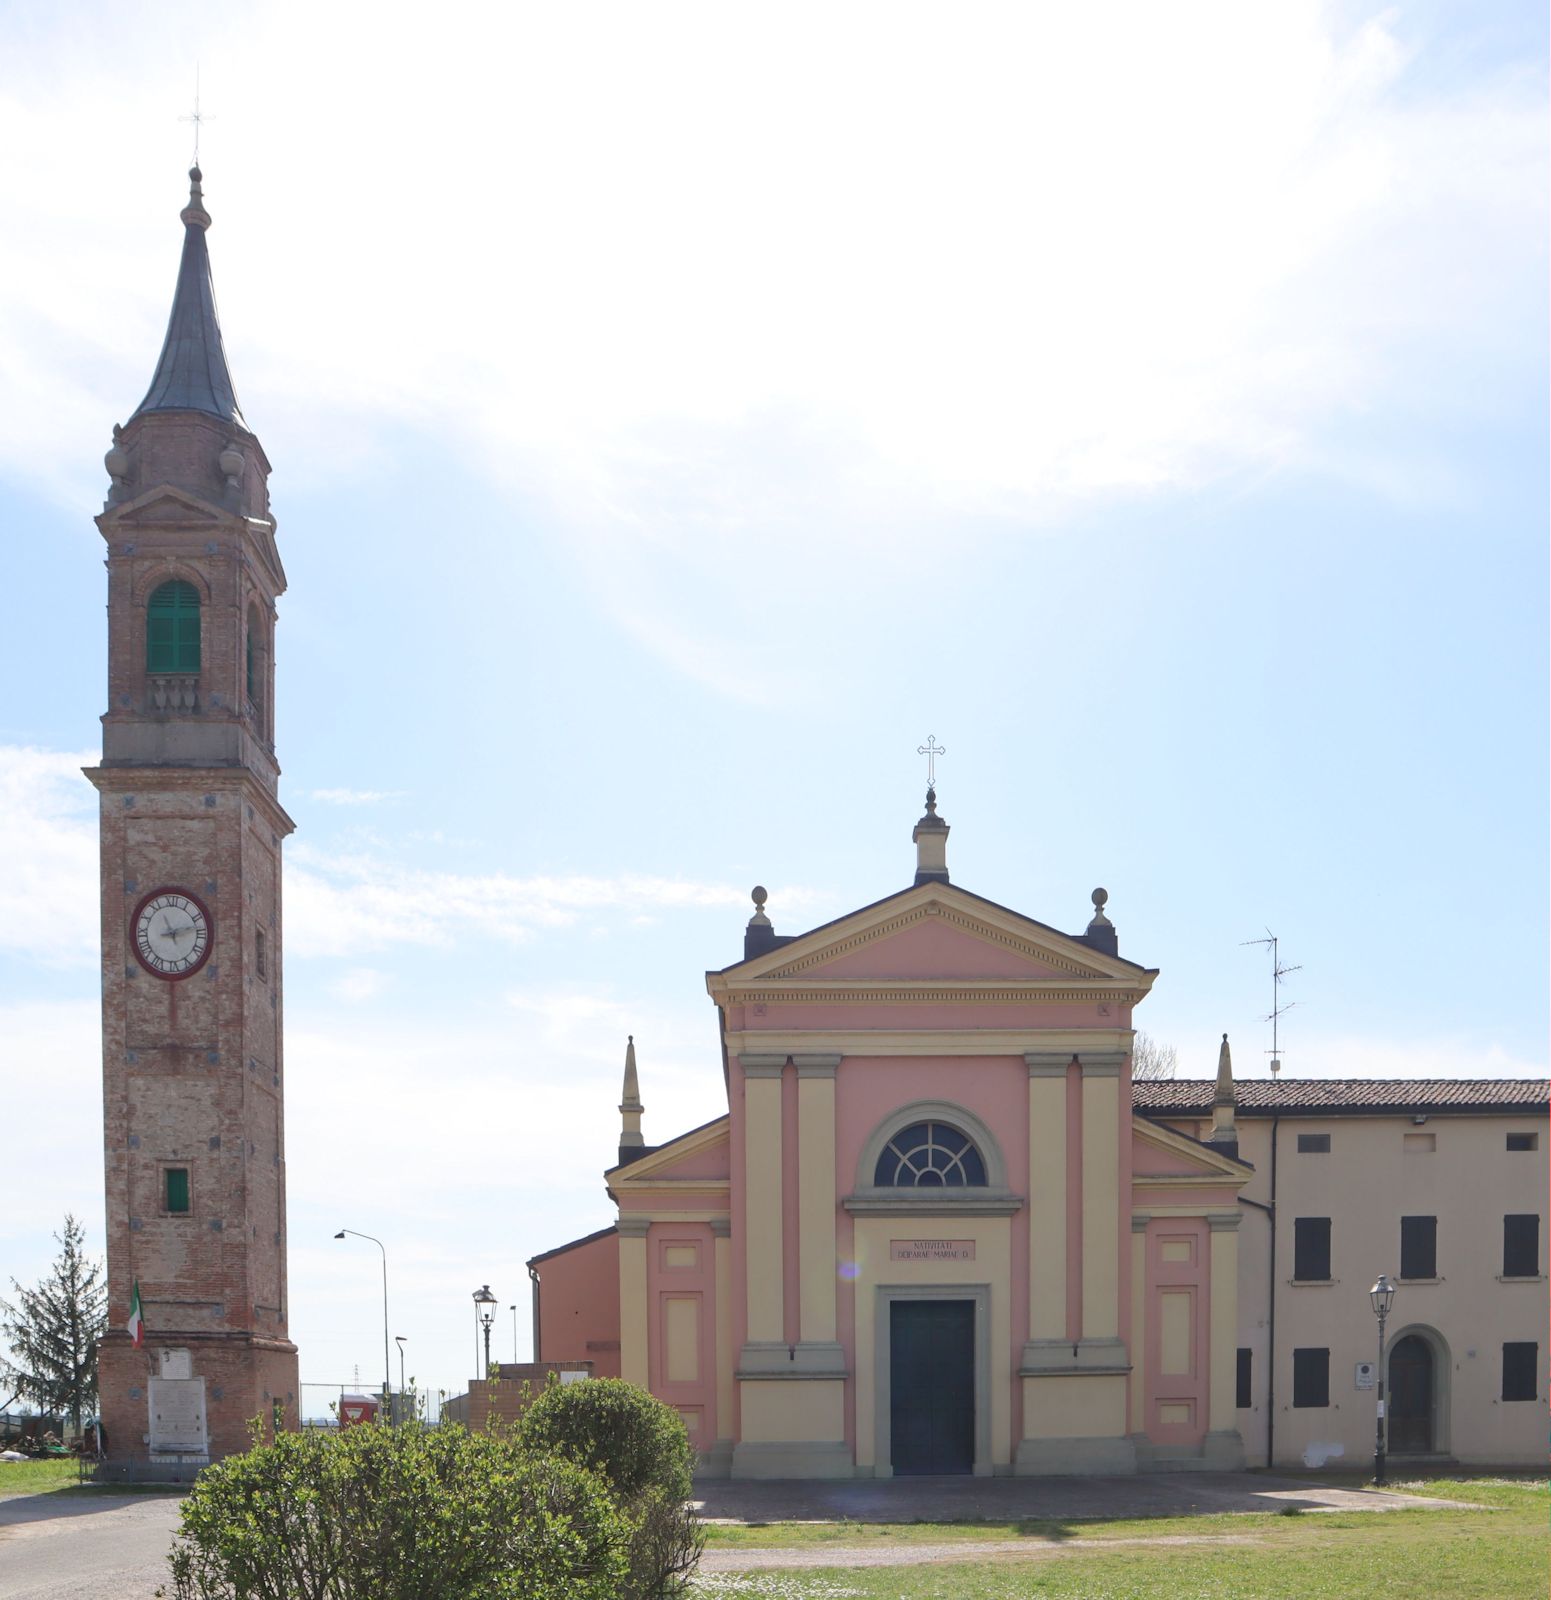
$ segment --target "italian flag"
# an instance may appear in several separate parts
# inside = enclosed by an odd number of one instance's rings
[[[137,1349],[143,1345],[144,1329],[141,1298],[138,1280],[134,1280],[127,1324],[127,1329],[132,1339],[133,1347]]]

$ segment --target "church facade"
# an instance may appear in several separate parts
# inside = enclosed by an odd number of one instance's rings
[[[1252,1173],[1238,1158],[1230,1112],[1199,1139],[1133,1114],[1129,1064],[1134,1012],[1157,974],[1121,956],[1100,890],[1086,931],[1068,935],[951,884],[946,865],[947,830],[932,796],[915,833],[918,871],[910,888],[796,938],[777,937],[757,896],[742,961],[706,976],[721,1027],[728,1113],[656,1149],[643,1145],[633,1061],[626,1077],[621,1161],[607,1176],[618,1227],[534,1260],[542,1356],[593,1359],[596,1372],[616,1370],[677,1407],[708,1470],[743,1476],[887,1476],[897,1473],[1117,1473],[1174,1463],[1231,1468],[1244,1462],[1235,1409],[1240,1191]]]

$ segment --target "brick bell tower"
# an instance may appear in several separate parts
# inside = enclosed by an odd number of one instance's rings
[[[270,464],[238,407],[216,315],[199,168],[192,169],[181,261],[166,338],[149,390],[105,457],[112,484],[98,526],[107,544],[109,664],[101,765],[86,772],[100,796],[104,1108],[109,1325],[99,1361],[108,1476],[185,1478],[208,1460],[247,1448],[250,1418],[296,1425],[298,1393],[297,1349],[288,1337],[282,1038],[281,844],[294,825],[280,805],[273,735],[275,601],[286,587],[266,491]]]

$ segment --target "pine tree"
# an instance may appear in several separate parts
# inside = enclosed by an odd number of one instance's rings
[[[100,1265],[84,1253],[84,1229],[73,1215],[66,1214],[63,1233],[54,1235],[61,1248],[48,1276],[35,1288],[28,1290],[12,1279],[15,1304],[0,1299],[0,1333],[11,1350],[11,1384],[43,1411],[68,1415],[78,1431],[84,1417],[95,1413],[97,1398],[97,1344],[106,1326],[106,1285]]]

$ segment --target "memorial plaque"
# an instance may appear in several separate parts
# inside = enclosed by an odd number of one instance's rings
[[[208,1447],[206,1424],[205,1385],[203,1378],[170,1379],[153,1377],[149,1382],[150,1449],[154,1452],[204,1454]]]
[[[976,1246],[974,1240],[910,1239],[892,1239],[890,1243],[890,1260],[895,1261],[933,1262],[972,1261],[976,1259]]]

